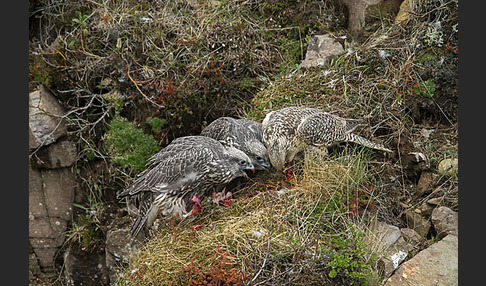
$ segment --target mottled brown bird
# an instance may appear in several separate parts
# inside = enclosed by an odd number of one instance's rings
[[[124,191],[119,194],[118,198],[130,197],[139,209],[139,214],[131,229],[132,236],[136,237],[144,225],[148,228],[152,225],[159,213],[165,216],[177,216],[182,217],[202,211],[199,197],[208,196],[208,192],[214,188],[219,188],[238,177],[246,176],[245,170],[255,170],[249,157],[243,152],[233,147],[226,147],[216,140],[208,137],[200,136],[188,136],[175,139],[159,152],[150,158],[147,169],[139,174],[138,179]]]
[[[250,158],[252,163],[257,170],[268,170],[270,166],[267,150],[263,142],[263,134],[261,126],[261,123],[246,119],[237,119],[230,117],[220,117],[212,122],[202,130],[201,135],[213,138],[221,142],[224,146],[237,148],[247,154]]]
[[[294,106],[281,109],[268,113],[262,123],[263,137],[269,156],[272,166],[279,170],[284,170],[285,166],[293,161],[296,155],[302,153],[307,147],[315,147],[319,150],[327,153],[327,148],[340,142],[353,142],[371,148],[391,152],[391,150],[378,143],[375,143],[365,138],[352,133],[355,128],[361,124],[361,120],[342,118],[317,109],[305,107]]]

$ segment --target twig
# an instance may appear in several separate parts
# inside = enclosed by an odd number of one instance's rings
[[[270,244],[271,236],[274,230],[273,229],[273,200],[271,200],[270,203],[270,231],[268,235],[267,244],[267,248],[264,260],[261,266],[258,271],[254,276],[246,285],[251,285],[252,281],[253,283],[261,273],[263,270],[266,264],[270,251]]]
[[[155,105],[156,106],[160,108],[165,108],[165,106],[160,105],[148,97],[142,92],[138,86],[138,85],[134,79],[130,76],[130,71],[128,66],[128,69],[126,73],[131,82],[132,82],[141,95],[148,101]]]

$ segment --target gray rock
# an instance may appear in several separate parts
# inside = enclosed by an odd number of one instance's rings
[[[67,225],[72,217],[72,204],[76,185],[74,177],[69,168],[56,169],[52,170],[41,170],[35,169],[29,166],[29,240],[32,246],[34,252],[38,258],[41,269],[50,269],[54,267],[55,255],[64,242],[66,235]]]
[[[62,117],[64,113],[62,106],[57,100],[45,87],[41,85],[39,90],[29,93],[29,150],[33,150],[41,146],[50,144],[54,142],[59,138],[67,134],[66,124],[64,119]]]
[[[377,221],[371,225],[370,230],[373,236],[374,243],[379,242],[378,248],[382,254],[378,262],[379,267],[384,271],[385,277],[390,276],[406,258],[410,250],[415,248],[417,242],[410,239],[405,239],[402,234],[402,232],[398,227],[386,224],[386,223]],[[415,233],[415,235],[420,236]]]
[[[402,236],[406,242],[412,245],[414,249],[418,247],[419,247],[420,244],[422,240],[422,238],[415,230],[408,228],[401,228],[400,231]]]
[[[431,225],[430,221],[425,217],[410,210],[406,210],[404,213],[405,218],[408,227],[414,230],[422,237],[426,237],[430,229]]]
[[[138,246],[136,240],[132,240],[130,236],[130,228],[122,229],[108,230],[106,236],[106,245],[105,249],[106,255],[106,265],[108,269],[109,276],[112,283],[116,280],[116,267],[120,267],[129,262],[132,255],[138,251]]]
[[[437,238],[441,239],[447,235],[450,234],[458,235],[458,213],[444,206],[439,207],[434,209],[432,213],[431,220],[435,229],[437,233]]]
[[[448,235],[440,241],[423,250],[409,260],[403,263],[395,272],[392,276],[387,279],[385,286],[399,286],[432,285],[449,286],[458,285],[458,237],[454,235]]]
[[[303,60],[299,67],[303,68],[316,67],[324,64],[330,60],[339,56],[345,53],[345,51],[342,44],[328,34],[324,35],[318,35],[314,36],[309,39],[309,43],[306,54],[305,60]]]
[[[457,174],[458,170],[458,159],[456,158],[452,159],[448,158],[450,159],[445,159],[440,162],[438,166],[438,172],[443,175],[447,175],[451,176],[452,175]]]
[[[31,161],[33,167],[38,168],[42,168],[53,169],[57,168],[68,167],[74,164],[77,158],[77,153],[76,144],[73,142],[65,140],[60,140],[58,141],[38,150],[32,157]]]
[[[72,243],[65,253],[64,258],[64,274],[66,279],[67,285],[82,285],[87,286],[91,285],[95,286],[102,285],[109,285],[109,278],[107,269],[105,264],[106,260],[104,251],[89,250],[82,247],[76,243]]]

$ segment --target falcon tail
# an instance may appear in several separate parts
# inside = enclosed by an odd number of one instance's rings
[[[388,152],[393,152],[393,151],[385,147],[380,143],[376,143],[369,140],[365,138],[352,133],[348,134],[347,134],[345,142],[351,142],[356,143],[369,148],[380,150]]]

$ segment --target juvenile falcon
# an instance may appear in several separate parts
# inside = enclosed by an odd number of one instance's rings
[[[201,136],[188,136],[175,139],[159,152],[150,158],[147,169],[140,173],[138,179],[124,191],[119,194],[118,198],[130,197],[138,204],[139,214],[131,229],[132,236],[136,237],[144,225],[148,228],[152,225],[159,213],[165,216],[176,216],[183,217],[202,209],[199,196],[203,197],[208,195],[209,190],[228,183],[237,177],[246,176],[245,170],[255,170],[249,159],[244,152],[232,147],[225,147],[215,139]]]
[[[202,130],[201,135],[216,139],[224,145],[224,146],[237,148],[247,154],[250,158],[252,163],[257,170],[268,170],[270,166],[267,150],[263,142],[263,135],[261,127],[261,123],[246,119],[237,119],[230,117],[220,117],[212,122]]]
[[[308,147],[316,147],[320,150],[327,152],[327,148],[340,142],[353,142],[371,148],[391,152],[391,150],[386,148],[381,144],[372,142],[367,139],[352,133],[355,128],[362,123],[360,120],[342,118],[317,109],[305,107],[294,106],[281,109],[268,113],[262,123],[263,136],[264,142],[267,148],[270,161],[275,168],[283,171],[286,164],[291,163],[296,155],[302,152]]]

